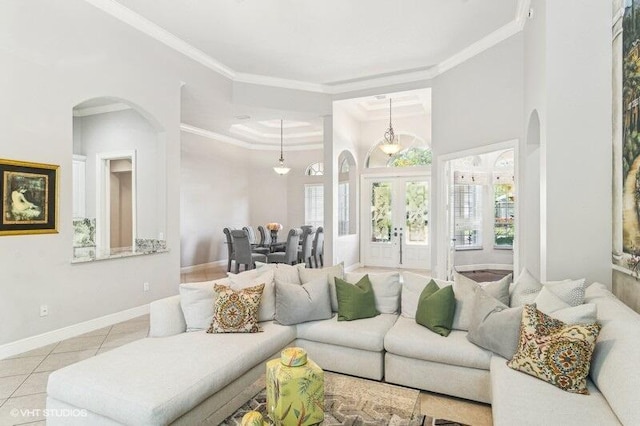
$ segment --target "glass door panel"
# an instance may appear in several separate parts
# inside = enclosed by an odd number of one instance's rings
[[[429,197],[428,182],[424,181],[410,181],[405,183],[405,215],[406,220],[405,225],[405,244],[410,245],[427,245],[429,237],[428,232],[428,207]]]
[[[373,182],[371,188],[371,242],[384,243],[391,243],[392,213],[392,187],[391,182]]]

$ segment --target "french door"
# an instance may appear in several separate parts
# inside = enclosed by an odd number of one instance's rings
[[[415,176],[401,176],[363,177],[362,221],[363,249],[364,264],[368,266],[420,269],[431,269],[430,261],[431,253],[429,241],[430,237],[429,222],[430,175],[417,175]]]

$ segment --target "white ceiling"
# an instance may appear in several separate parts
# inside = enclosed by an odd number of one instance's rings
[[[431,78],[521,30],[528,0],[183,0],[85,0],[95,6],[233,80],[329,93],[335,93],[390,84]],[[284,116],[288,125],[299,123],[284,130],[284,149],[308,149],[322,146],[322,120],[316,115],[237,105],[213,105],[210,97],[183,91],[182,118],[184,131],[256,149],[280,149],[279,118]],[[431,92],[427,90],[392,94],[394,117],[423,115],[427,120],[431,112]],[[348,112],[359,121],[388,119],[388,98],[369,97],[344,101]],[[83,105],[90,114],[96,106],[99,113],[105,106]]]
[[[239,73],[318,84],[331,85],[396,74],[429,69],[482,39],[514,23],[517,18],[522,1],[508,0],[220,0],[211,1],[196,0],[115,0],[119,4],[165,30],[220,63],[220,68],[231,73]],[[97,5],[101,0],[87,0]]]

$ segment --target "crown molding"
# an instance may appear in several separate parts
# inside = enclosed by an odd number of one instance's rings
[[[323,84],[238,72],[220,62],[159,26],[114,0],[84,0],[92,5],[140,31],[150,36],[210,69],[235,82],[328,94],[340,94],[353,91],[371,89],[380,87],[431,79],[468,60],[521,31],[524,27],[530,6],[530,0],[518,0],[516,12],[514,20],[441,62],[425,70],[413,71],[378,77],[368,77],[354,81],[331,84]]]
[[[180,123],[180,130],[189,133],[193,134],[223,143],[229,144],[251,150],[274,151],[280,151],[280,144],[250,143],[239,139],[215,132],[204,129],[184,123]],[[302,151],[318,149],[323,149],[323,144],[300,144],[296,145],[289,145],[284,147],[284,151]]]
[[[126,110],[131,109],[131,106],[123,103],[114,103],[106,105],[93,107],[81,108],[74,108],[73,113],[73,117],[83,117],[93,115]]]
[[[198,49],[159,26],[148,20],[142,16],[114,0],[84,0],[92,5],[125,23],[159,41],[212,70],[224,76],[233,80],[237,74],[235,71]]]

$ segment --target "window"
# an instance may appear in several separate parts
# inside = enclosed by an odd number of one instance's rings
[[[305,224],[315,226],[313,227],[323,226],[324,212],[324,199],[323,195],[324,189],[323,184],[309,184],[305,186]]]
[[[340,236],[349,234],[349,182],[339,183],[338,190],[338,218],[339,222],[338,233]]]
[[[454,236],[456,249],[482,248],[482,185],[468,184],[454,184],[454,221],[455,227]]]
[[[399,152],[391,157],[387,163],[387,167],[400,167],[423,166],[427,166],[432,164],[432,153],[430,149],[421,147],[414,147]]]
[[[500,248],[511,249],[513,246],[514,232],[515,231],[514,224],[515,208],[514,185],[510,183],[497,183],[493,184],[494,196],[494,248]]]
[[[317,163],[313,163],[306,168],[305,174],[308,176],[322,176],[323,174],[323,163],[321,162],[315,162]]]

